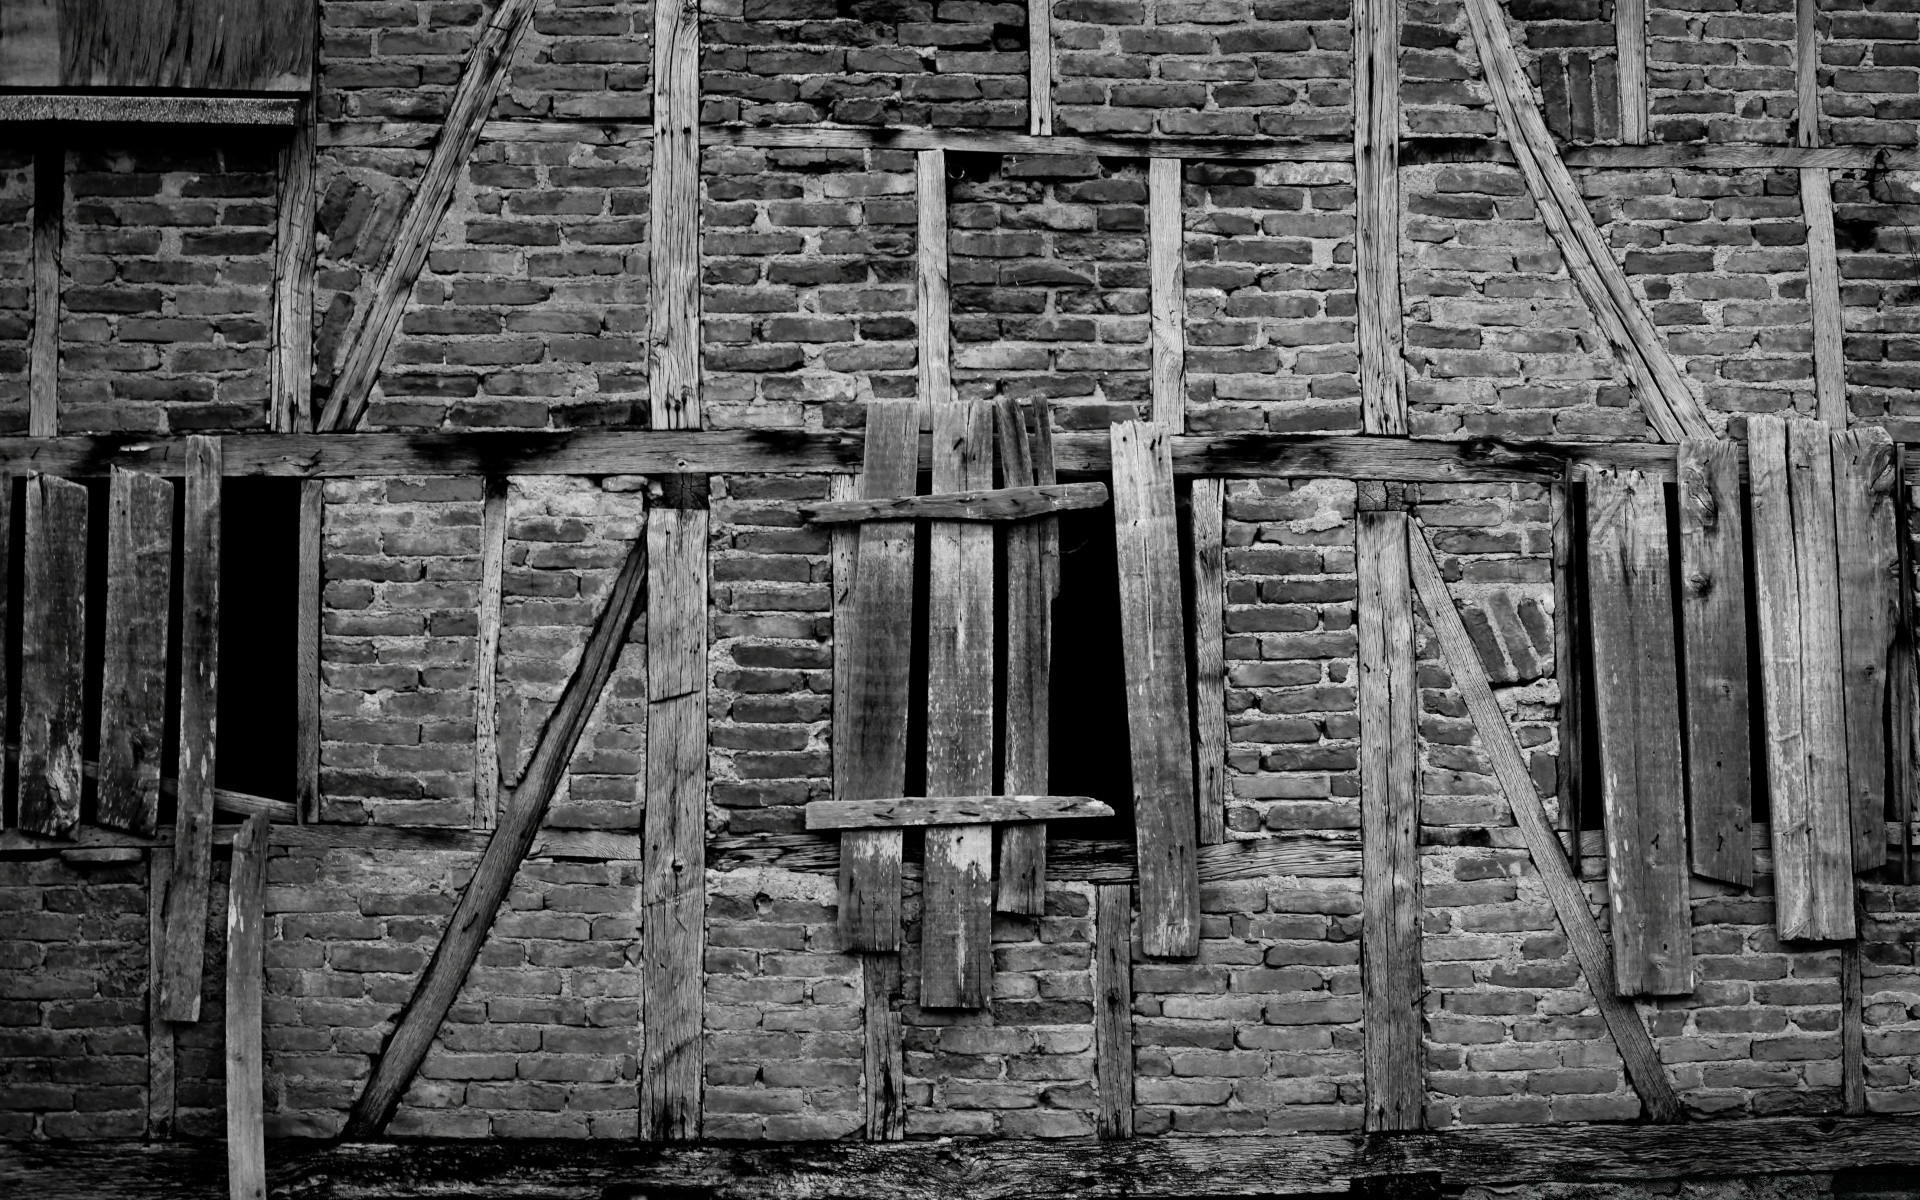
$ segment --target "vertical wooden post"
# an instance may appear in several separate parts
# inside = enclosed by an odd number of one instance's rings
[[[155,846],[148,851],[148,932],[149,944],[146,1016],[148,1048],[148,1078],[146,1135],[149,1140],[164,1140],[172,1137],[175,1109],[175,1049],[174,1026],[161,1012],[159,982],[164,971],[167,896],[172,871],[173,851],[169,846]]]
[[[264,891],[270,826],[265,815],[249,816],[234,840],[228,904],[225,1006],[225,1075],[226,1143],[230,1200],[266,1200],[264,1127],[263,992],[265,928]]]
[[[1920,681],[1916,660],[1913,566],[1911,550],[1911,493],[1906,484],[1906,446],[1894,445],[1894,474],[1897,562],[1895,578],[1898,601],[1891,694],[1890,734],[1892,742],[1891,780],[1899,831],[1900,864],[1897,878],[1904,883],[1912,883],[1912,824],[1915,788],[1920,785],[1920,762],[1916,762],[1920,739],[1916,739],[1915,721],[1920,719],[1920,697],[1915,694]]]
[[[99,823],[147,834],[154,829],[158,817],[166,698],[167,654],[171,582],[173,487],[165,478],[115,469],[111,477],[107,529],[107,575],[97,793]]]
[[[34,175],[34,209],[31,254],[32,258],[33,323],[30,339],[28,376],[29,390],[29,435],[36,437],[58,436],[59,329],[61,313],[61,256],[64,221],[65,146],[61,142],[44,141],[36,149]]]
[[[269,427],[278,432],[305,432],[312,428],[312,307],[316,253],[314,225],[317,201],[314,179],[315,138],[314,117],[310,105],[303,107],[299,121],[280,155],[276,242],[272,376]]]
[[[1559,692],[1559,768],[1557,776],[1558,826],[1565,841],[1565,850],[1577,874],[1580,868],[1585,742],[1584,681],[1582,648],[1586,643],[1584,616],[1586,601],[1582,578],[1584,563],[1583,511],[1575,490],[1580,481],[1575,469],[1570,464],[1552,495],[1556,676]]]
[[[1028,77],[1029,133],[1038,136],[1050,136],[1054,131],[1054,108],[1052,92],[1055,59],[1051,26],[1051,0],[1027,0],[1029,71]]]
[[[20,827],[29,832],[64,838],[79,822],[82,779],[83,688],[88,494],[84,486],[42,474],[28,480],[24,524],[18,804]]]
[[[1681,443],[1677,462],[1681,572],[1680,608],[1684,634],[1687,768],[1692,869],[1695,874],[1744,886],[1752,882],[1750,728],[1744,537],[1738,445],[1725,439],[1689,439]]]
[[[898,953],[865,953],[860,956],[864,1010],[865,1136],[870,1140],[901,1141],[904,1137],[904,1042],[901,1015],[893,1004],[900,991],[901,967]]]
[[[498,745],[497,673],[502,622],[503,580],[510,481],[505,476],[489,475],[484,482],[481,535],[482,555],[475,666],[473,785],[474,795],[470,824],[474,829],[492,829],[497,824],[501,781]]]
[[[1862,973],[1862,942],[1857,937],[1842,944],[1840,949],[1841,1001],[1841,1042],[1843,1111],[1850,1115],[1863,1115],[1868,1111],[1865,1080],[1864,1045],[1864,983]]]
[[[1097,1126],[1100,1138],[1124,1139],[1133,1137],[1134,1077],[1131,1016],[1132,890],[1128,884],[1100,884],[1095,887],[1093,980]]]
[[[1149,239],[1152,420],[1175,434],[1185,432],[1185,304],[1183,264],[1182,161],[1175,158],[1152,158],[1149,167]]]
[[[699,428],[702,423],[701,372],[699,112],[699,6],[659,2],[654,7],[652,54],[654,126],[650,201],[650,376],[651,422],[654,429]]]
[[[12,522],[15,476],[0,472],[0,635],[11,628],[12,547],[13,541]],[[4,650],[5,638],[0,636],[0,731],[11,730],[10,698],[14,682],[9,676],[9,665]],[[4,800],[5,759],[0,756],[0,800]],[[0,802],[0,831],[6,828],[5,806]]]
[[[1004,531],[1007,665],[1002,724],[1004,790],[1016,794],[1045,794],[1049,790],[1050,728],[1052,601],[1045,562],[1049,527],[1057,534],[1057,523],[1051,517],[1009,524]],[[1011,822],[1000,827],[999,874],[995,903],[999,911],[1038,915],[1044,913],[1047,827],[1044,822]],[[1038,483],[1032,445],[1019,401],[1004,397],[995,405],[995,420],[1004,486],[1024,486]]]
[[[1899,608],[1893,446],[1885,430],[1871,426],[1833,434],[1832,445],[1839,573],[1836,582],[1840,605],[1846,735],[1846,762],[1851,808],[1853,870],[1859,872],[1886,864],[1889,669]]]
[[[1399,69],[1401,10],[1399,0],[1356,0],[1353,12],[1354,169],[1357,193],[1356,266],[1358,297],[1358,343],[1363,431],[1373,435],[1404,435],[1408,432],[1403,345],[1403,318],[1400,264],[1400,201],[1397,158],[1400,134]]]
[[[1424,995],[1420,927],[1418,708],[1406,513],[1363,510],[1357,514],[1356,547],[1362,849],[1362,977],[1364,1016],[1365,1129],[1369,1132],[1412,1130],[1422,1126],[1425,1097],[1420,1006]]]
[[[916,309],[918,332],[917,393],[921,410],[923,427],[927,426],[930,408],[947,402],[952,396],[951,365],[951,315],[945,151],[935,149],[920,151],[916,157],[917,244]]]
[[[324,583],[324,481],[303,479],[300,484],[298,587],[296,622],[296,721],[297,807],[302,822],[318,822],[321,818],[320,762],[321,758],[320,661],[321,618]]]
[[[1829,170],[1823,167],[1804,167],[1799,170],[1800,195],[1807,232],[1808,292],[1814,336],[1813,352],[1817,414],[1821,422],[1844,430],[1849,417],[1845,383],[1844,316],[1840,295],[1835,223]],[[1796,106],[1796,145],[1808,148],[1821,146],[1821,109],[1818,87],[1818,0],[1796,0],[1795,78]]]
[[[1192,481],[1190,499],[1192,551],[1194,668],[1193,691],[1193,748],[1199,843],[1205,845],[1225,842],[1227,724],[1226,719],[1224,625],[1225,599],[1224,524],[1224,479],[1198,477]]]
[[[1614,8],[1617,64],[1617,87],[1622,142],[1634,145],[1647,144],[1650,136],[1649,126],[1650,106],[1647,70],[1647,0],[1615,0]]]

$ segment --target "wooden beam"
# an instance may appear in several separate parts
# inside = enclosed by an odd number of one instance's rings
[[[1583,648],[1586,644],[1584,571],[1585,565],[1584,500],[1574,489],[1583,485],[1570,469],[1560,485],[1551,490],[1555,629],[1556,682],[1559,694],[1559,751],[1557,767],[1558,828],[1565,834],[1567,848],[1577,864],[1585,790],[1583,777],[1586,733]]]
[[[1227,751],[1225,636],[1224,480],[1202,478],[1193,480],[1190,493],[1193,657],[1193,739],[1198,841],[1202,846],[1218,844],[1226,839]]]
[[[1601,472],[1588,485],[1588,585],[1602,798],[1605,808],[1615,976],[1620,995],[1685,995],[1693,991],[1692,931],[1679,722],[1673,719],[1679,708],[1666,513],[1662,486],[1636,473]]]
[[[1713,436],[1712,428],[1691,387],[1606,244],[1548,133],[1507,29],[1500,0],[1467,0],[1466,6],[1489,91],[1530,192],[1576,286],[1634,386],[1651,425],[1664,441]]]
[[[1616,0],[1614,11],[1616,54],[1616,74],[1621,140],[1628,145],[1646,144],[1650,139],[1649,125],[1650,109],[1648,70],[1648,23],[1647,0]]]
[[[278,211],[275,246],[274,330],[268,427],[281,432],[305,432],[312,428],[313,327],[312,318],[316,256],[315,227],[317,196],[314,174],[315,150],[312,120],[303,118],[280,153],[278,176]]]
[[[222,789],[215,792],[218,811],[244,816],[263,815],[278,826],[274,835],[276,844],[290,849],[483,853],[490,834],[443,826],[402,826],[318,824],[295,824],[295,812],[292,804]],[[642,836],[632,831],[540,829],[527,856],[531,859],[580,859],[598,861],[638,861],[642,856]],[[0,833],[0,853],[56,854],[69,850],[102,850],[172,848],[172,830],[162,829],[148,836],[82,825],[69,840],[53,839],[11,831]],[[213,841],[216,847],[230,845],[238,824],[222,823],[215,826]],[[832,871],[831,860],[819,869]]]
[[[1002,709],[1003,785],[1011,792],[1044,793],[1048,788],[1051,750],[1050,709],[1053,593],[1049,577],[1057,568],[1057,520],[1046,518],[1008,528],[1004,535],[1006,606],[1006,681]],[[999,830],[998,885],[995,896],[996,910],[1037,916],[1044,914],[1047,829],[1043,822],[1017,822]],[[995,426],[1003,481],[1011,486],[1036,485],[1040,472],[1020,402],[1004,397],[995,405]],[[1045,452],[1047,476],[1052,475],[1050,441]],[[1038,415],[1044,421],[1051,419],[1043,406]]]
[[[481,569],[475,659],[473,786],[474,796],[469,826],[480,831],[495,827],[502,783],[498,741],[497,681],[502,622],[503,580],[506,553],[509,482],[504,476],[486,476],[483,487],[481,534]]]
[[[1900,851],[1896,880],[1910,884],[1913,878],[1911,836],[1916,790],[1920,788],[1920,740],[1915,725],[1920,722],[1920,669],[1916,669],[1914,579],[1912,554],[1911,497],[1906,481],[1906,447],[1894,446],[1894,506],[1896,537],[1896,591],[1898,602],[1889,702],[1890,784],[1893,793]]]
[[[872,1141],[899,1141],[905,1137],[905,1074],[902,1018],[895,1004],[901,992],[901,957],[895,952],[867,952],[859,955],[862,970],[865,1134]]]
[[[15,612],[11,596],[13,581],[12,569],[14,496],[16,480],[10,475],[0,473],[0,634],[10,630]],[[0,731],[13,730],[11,696],[17,681],[17,670],[4,652],[0,652]],[[7,828],[7,820],[4,804],[0,804],[0,832]],[[0,800],[4,800],[4,771],[0,769]]]
[[[1692,872],[1706,877],[1747,887],[1754,877],[1750,833],[1752,799],[1745,551],[1739,456],[1734,442],[1691,438],[1681,444],[1678,493],[1681,566],[1680,610],[1684,634],[1686,763]]]
[[[111,481],[107,527],[107,570],[96,814],[101,825],[150,833],[158,822],[163,754],[173,537],[173,486],[160,477],[117,471]]]
[[[818,524],[849,523],[889,520],[929,520],[990,522],[1027,520],[1066,511],[1101,507],[1109,500],[1108,488],[1102,483],[1074,483],[1039,486],[1028,485],[975,489],[953,493],[883,498],[817,501],[800,504],[797,509],[801,517]]]
[[[1864,993],[1862,973],[1862,941],[1857,938],[1840,945],[1842,1098],[1844,1112],[1851,1116],[1864,1115],[1868,1110],[1865,1074],[1864,1017]]]
[[[517,48],[531,23],[535,0],[502,0],[479,33],[449,103],[446,119],[370,295],[356,312],[318,428],[325,431],[349,430],[360,423],[415,285],[488,116],[504,86]],[[660,283],[661,259],[672,259],[671,229],[656,216],[652,228],[655,312],[669,289],[696,286],[687,282]],[[671,165],[656,151],[653,174],[655,206],[674,179]],[[659,388],[663,368],[656,364],[654,386]],[[678,13],[673,5],[661,5],[660,13]],[[690,220],[697,200],[685,208]],[[650,332],[656,338],[662,334],[657,323]]]
[[[926,789],[938,795],[981,795],[992,791],[994,772],[994,579],[992,530],[976,525],[935,521],[930,528]],[[925,836],[926,880],[923,894],[921,1004],[928,1007],[980,1009],[991,1000],[992,833],[989,824],[930,827]],[[993,410],[982,401],[933,401],[933,491],[955,491],[991,485],[993,470]]]
[[[1794,65],[1796,106],[1795,125],[1795,142],[1800,147],[1809,148],[1821,145],[1821,110],[1818,79],[1819,53],[1818,0],[1796,0]]]
[[[1109,1140],[1133,1138],[1134,1072],[1132,1026],[1132,887],[1123,883],[1098,885],[1095,890],[1093,964],[1096,1124],[1099,1137]]]
[[[1360,803],[1363,853],[1362,904],[1363,1067],[1366,1091],[1364,1124],[1369,1133],[1420,1129],[1425,1105],[1421,1009],[1424,993],[1420,920],[1419,817],[1419,697],[1416,688],[1407,517],[1404,512],[1362,511],[1357,514],[1355,563],[1358,582],[1356,609],[1359,643],[1357,669],[1360,745]]]
[[[296,802],[303,821],[321,820],[320,762],[321,758],[320,653],[325,551],[324,536],[325,509],[324,482],[304,479],[300,484],[295,646],[296,760]]]
[[[1089,797],[1009,794],[941,797],[902,797],[852,801],[813,801],[804,806],[808,830],[915,827],[1102,817],[1114,815],[1111,806]]]
[[[646,538],[636,540],[613,583],[576,666],[538,739],[520,783],[510,793],[499,824],[487,838],[479,863],[462,894],[418,986],[412,994],[350,1114],[343,1135],[350,1140],[368,1140],[381,1134],[427,1053],[468,972],[477,957],[520,864],[534,845],[541,821],[624,644],[648,581]],[[310,826],[293,832],[326,832],[324,827]],[[463,831],[447,831],[466,839],[474,836]]]
[[[81,811],[88,492],[83,486],[46,475],[27,481],[24,525],[18,798],[19,825],[25,831],[58,837],[67,835],[79,822]]]
[[[921,150],[916,157],[916,269],[917,393],[925,426],[928,409],[951,401],[951,306],[949,276],[949,243],[945,151],[937,148]]]
[[[235,839],[229,885],[225,975],[225,1086],[226,1152],[230,1200],[266,1200],[266,1155],[264,1122],[263,986],[265,969],[265,882],[270,828],[265,817],[250,816]]]
[[[180,633],[180,686],[173,873],[168,895],[166,958],[160,980],[162,1016],[168,1020],[191,1023],[199,1019],[213,836],[219,628],[221,527],[221,446],[214,438],[190,437],[184,503]]]
[[[1172,468],[1166,429],[1130,421],[1111,426],[1122,643],[1127,692],[1135,824],[1140,868],[1141,947],[1148,956],[1190,956],[1199,951],[1199,905],[1195,862],[1196,832],[1184,628]]]
[[[65,142],[47,139],[35,147],[33,218],[31,245],[33,322],[30,335],[28,373],[29,403],[28,432],[31,437],[46,438],[58,435],[58,387],[61,303],[62,296],[61,257],[64,226],[65,180]]]
[[[1238,162],[1339,162],[1351,159],[1351,146],[1345,142],[1278,138],[1140,138],[1063,136],[1044,137],[1003,131],[969,131],[919,127],[858,128],[817,125],[813,126],[709,127],[703,135],[709,145],[808,150],[865,149],[1023,155],[1065,155],[1148,159],[1157,157]]]
[[[648,677],[647,798],[641,896],[644,910],[642,1004],[645,1038],[642,1059],[640,1130],[643,1137],[671,1142],[699,1137],[703,1059],[701,1054],[706,904],[704,843],[707,807],[708,543],[708,480],[704,477],[681,477],[647,515],[647,673]]]
[[[700,148],[699,9],[668,3],[653,6],[652,53],[652,118],[654,122],[649,193],[649,384],[652,428],[694,429],[702,425],[701,367]]]
[[[150,1140],[164,1140],[172,1137],[175,1115],[176,1061],[174,1027],[161,1013],[159,983],[165,964],[167,894],[172,870],[173,851],[170,847],[154,846],[147,850],[148,951],[146,1005],[147,1058],[146,1137]]]
[[[1151,378],[1151,419],[1175,435],[1186,431],[1185,357],[1186,351],[1182,159],[1161,157],[1149,160],[1149,206],[1148,210]]]
[[[296,97],[72,94],[0,94],[0,123],[182,125],[298,127],[302,122],[302,98]]]
[[[1586,892],[1574,876],[1563,849],[1550,826],[1515,737],[1464,626],[1426,534],[1416,525],[1420,536],[1410,535],[1411,572],[1415,593],[1426,612],[1444,660],[1472,720],[1481,748],[1491,761],[1496,778],[1601,1015],[1649,1119],[1667,1124],[1684,1118],[1684,1110],[1635,1006],[1617,994],[1611,958],[1588,904]]]
[[[1844,430],[1849,417],[1845,378],[1846,361],[1843,340],[1844,315],[1841,299],[1834,212],[1829,171],[1823,167],[1802,167],[1799,172],[1800,195],[1807,232],[1808,294],[1812,317],[1816,402],[1820,421]]]
[[[1401,11],[1397,0],[1359,0],[1353,11],[1354,172],[1357,196],[1355,257],[1362,426],[1366,433],[1405,436],[1408,428],[1403,348],[1404,326],[1400,264],[1400,213],[1399,165],[1401,77],[1399,67]]]
[[[1027,0],[1028,100],[1028,134],[1040,138],[1050,137],[1054,131],[1054,109],[1053,92],[1055,53],[1051,23],[1053,0]]]
[[[1882,429],[1865,426],[1832,435],[1836,523],[1842,668],[1844,692],[1846,767],[1849,783],[1854,872],[1883,867],[1887,857],[1884,830],[1888,809],[1888,705],[1891,658],[1900,605],[1893,446]]]

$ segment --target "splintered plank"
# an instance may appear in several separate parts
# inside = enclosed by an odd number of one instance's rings
[[[1416,691],[1407,516],[1403,511],[1362,511],[1357,514],[1356,548],[1362,853],[1365,1127],[1370,1133],[1421,1128],[1426,1093],[1422,1063],[1422,985],[1418,828],[1419,819],[1418,696]]]
[[[1739,447],[1733,442],[1715,439],[1687,439],[1678,451],[1678,490],[1681,572],[1680,608],[1684,633],[1686,740],[1692,871],[1701,876],[1745,886],[1753,881],[1753,859],[1750,829],[1752,807],[1744,530]]]
[[[814,801],[805,806],[806,828],[813,830],[1021,822],[1113,816],[1109,805],[1089,797],[1008,794],[953,797],[901,797],[859,801]]]
[[[19,806],[20,827],[28,832],[65,838],[79,821],[82,779],[83,687],[88,492],[83,486],[48,476],[37,476],[27,481],[23,560]]]
[[[1167,430],[1143,422],[1115,423],[1110,430],[1124,667],[1126,680],[1139,878],[1140,936],[1144,954],[1159,957],[1191,956],[1199,952],[1199,928],[1196,835],[1183,613],[1173,477]]]
[[[1050,665],[1052,638],[1052,600],[1043,571],[1045,529],[1038,522],[1010,526],[1005,533],[1007,672],[1002,731],[1005,785],[1011,792],[1041,792],[1047,788],[1050,750]],[[1043,912],[1047,826],[1037,821],[1006,825],[1000,830],[999,873],[996,906],[1001,911],[1037,915]],[[1036,477],[1033,449],[1019,402],[1008,397],[995,405],[996,429],[1003,480],[1011,487],[1032,484]]]
[[[264,815],[249,816],[235,838],[229,886],[225,980],[225,1077],[226,1143],[230,1200],[266,1200],[266,1180],[264,1124],[263,994],[265,922],[265,879],[270,827]]]
[[[1610,954],[1592,913],[1585,890],[1573,874],[1565,852],[1550,825],[1512,728],[1492,691],[1486,672],[1456,607],[1424,530],[1409,538],[1411,571],[1415,592],[1427,616],[1444,661],[1472,721],[1479,746],[1486,753],[1534,865],[1638,1096],[1651,1120],[1667,1124],[1683,1119],[1684,1109],[1635,1005],[1617,994]]]
[[[1202,845],[1221,844],[1225,839],[1227,723],[1226,718],[1224,627],[1225,592],[1223,479],[1203,478],[1193,480],[1190,500],[1194,660],[1193,701],[1194,777],[1197,803],[1198,839]]]
[[[173,874],[168,894],[166,959],[160,981],[162,1015],[169,1020],[190,1023],[199,1019],[213,837],[220,583],[222,455],[219,439],[198,436],[188,439],[182,535],[179,738],[175,813]]]
[[[928,646],[927,790],[937,795],[985,794],[992,791],[994,674],[993,535],[987,527],[949,522],[931,524]],[[933,827],[926,833],[921,1003],[931,1008],[982,1008],[991,992],[991,825]],[[933,491],[990,486],[993,468],[992,408],[982,402],[960,401],[933,405]]]
[[[1878,867],[1886,862],[1887,771],[1888,753],[1887,729],[1890,659],[1899,609],[1893,446],[1885,431],[1875,426],[1832,435],[1833,452],[1846,727],[1846,757],[1850,784],[1853,864],[1855,872]]]
[[[643,1138],[678,1141],[698,1138],[701,1112],[707,738],[708,480],[703,476],[682,476],[647,514],[647,665],[648,679],[647,796],[641,888],[644,1048],[642,1056],[640,1128]]]
[[[105,636],[99,746],[98,818],[101,825],[151,833],[158,818],[165,709],[171,568],[173,487],[161,477],[115,470],[109,494]]]
[[[911,523],[879,523],[860,526],[853,562],[853,581],[842,624],[835,629],[835,796],[846,801],[899,795],[905,785],[913,607],[913,563],[917,531]],[[900,946],[902,834],[897,829],[843,833],[839,886],[840,924],[850,950],[895,951]],[[874,401],[867,408],[865,456],[861,487],[869,498],[912,495],[917,483],[918,406],[910,400]]]
[[[1131,1016],[1132,888],[1124,884],[1100,884],[1095,889],[1094,1020],[1097,1120],[1098,1136],[1107,1139],[1124,1139],[1133,1137],[1134,1073]]]
[[[1182,177],[1184,163],[1178,158],[1161,157],[1149,159],[1149,251],[1152,420],[1176,435],[1185,431],[1185,307],[1185,282],[1183,272]]]
[[[1588,501],[1590,615],[1592,624],[1596,720],[1607,843],[1616,980],[1621,995],[1672,995],[1692,992],[1691,929],[1680,738],[1667,528],[1662,485],[1637,473],[1602,470],[1590,479]]]

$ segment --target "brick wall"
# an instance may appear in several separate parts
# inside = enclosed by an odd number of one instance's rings
[[[1649,7],[1647,59],[1650,110],[1649,129],[1653,141],[1792,142],[1796,110],[1793,55],[1795,32],[1794,5],[1786,0],[1758,0],[1730,9],[1695,0],[1672,0]]]
[[[1915,232],[1910,206],[1920,199],[1920,176],[1906,172],[1837,172],[1832,175],[1837,232],[1845,235],[1840,247],[1841,291],[1845,322],[1846,378],[1850,408],[1862,418],[1910,418],[1920,413],[1913,399],[1920,377],[1920,314],[1915,311],[1920,295],[1911,282]]]
[[[1821,104],[1826,140],[1836,144],[1880,144],[1913,145],[1917,138],[1914,121],[1920,114],[1920,51],[1914,43],[1920,34],[1920,14],[1910,0],[1827,0],[1819,6],[1830,18],[1820,49]]]

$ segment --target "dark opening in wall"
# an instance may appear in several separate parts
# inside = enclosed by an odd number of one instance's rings
[[[296,624],[298,609],[298,528],[300,483],[295,480],[238,478],[226,480],[223,490],[216,776],[219,787],[280,800],[295,800],[296,666]]]

